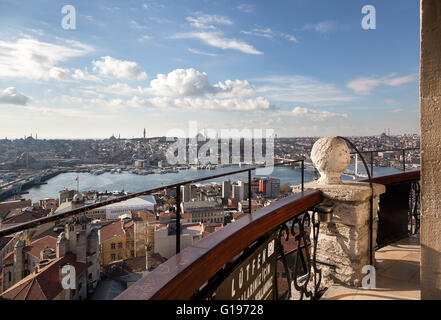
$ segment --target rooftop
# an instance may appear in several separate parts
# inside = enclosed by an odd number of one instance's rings
[[[155,205],[156,203],[154,196],[148,195],[146,196],[142,196],[111,204],[107,205],[106,208],[116,208],[128,206],[134,206],[151,205]]]
[[[81,275],[88,268],[89,264],[80,263],[76,261],[76,255],[69,253],[63,257],[55,260],[37,272],[32,273],[8,289],[0,295],[0,300],[4,299],[7,300],[51,300],[57,297],[63,289],[59,278],[60,273],[59,272],[61,265],[68,263],[75,267],[77,277]]]

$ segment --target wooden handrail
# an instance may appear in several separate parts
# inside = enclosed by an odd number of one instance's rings
[[[420,180],[420,170],[411,170],[409,171],[408,171],[397,173],[386,175],[375,177],[372,178],[372,182],[375,183],[386,185],[403,182],[409,181]],[[363,182],[367,182],[370,180],[365,178],[364,179],[360,179],[357,181]]]
[[[202,239],[192,246],[187,247],[131,286],[117,297],[115,300],[188,299],[196,293],[199,288],[237,255],[255,241],[279,225],[321,202],[323,197],[320,191],[307,190],[301,193],[295,194],[275,202],[268,206],[247,215]]]

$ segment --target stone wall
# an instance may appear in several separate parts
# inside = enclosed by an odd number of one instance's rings
[[[441,299],[441,203],[440,199],[441,189],[441,68],[441,0],[421,0],[421,59],[420,82],[420,109],[421,145],[421,275],[421,299]]]

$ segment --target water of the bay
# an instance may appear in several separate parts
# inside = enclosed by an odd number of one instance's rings
[[[61,174],[51,179],[47,180],[47,184],[37,186],[27,190],[28,193],[23,195],[23,198],[30,199],[35,202],[41,199],[50,198],[57,198],[59,191],[65,188],[72,189],[76,189],[77,185],[75,179],[78,175],[79,179],[80,191],[92,190],[103,191],[107,191],[124,190],[130,192],[137,192],[168,185],[180,182],[214,175],[239,170],[239,167],[225,167],[212,170],[197,170],[193,169],[183,170],[176,173],[141,175],[134,174],[126,172],[112,174],[108,172],[99,175],[95,175],[88,173],[80,173],[70,172]],[[301,182],[301,170],[297,168],[282,166],[284,167],[274,167],[272,172],[268,177],[281,179],[281,184],[288,183],[291,185],[299,185]],[[240,180],[247,181],[248,177],[247,172],[233,175],[205,181],[203,183],[215,182],[218,183],[228,179],[232,182]],[[400,172],[400,170],[389,167],[374,167],[374,176]],[[306,167],[304,177],[306,182],[314,180],[314,170],[310,167]],[[342,175],[342,179],[353,180],[351,176]],[[252,177],[257,177],[253,171]],[[354,169],[351,165],[348,169]]]

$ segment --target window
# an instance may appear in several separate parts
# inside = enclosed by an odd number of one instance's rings
[[[115,249],[116,247],[115,248],[115,243],[111,243],[111,249]]]
[[[131,250],[131,257],[134,257],[134,250]]]
[[[8,272],[8,281],[11,282],[12,278],[11,272]]]
[[[119,252],[118,254],[118,259],[121,260],[122,258],[122,256]]]
[[[126,243],[126,248],[129,248],[131,243],[128,241]]]
[[[116,255],[115,254],[111,254],[111,261],[115,261],[116,259]]]
[[[122,242],[119,242],[118,244],[118,248],[123,248]]]

